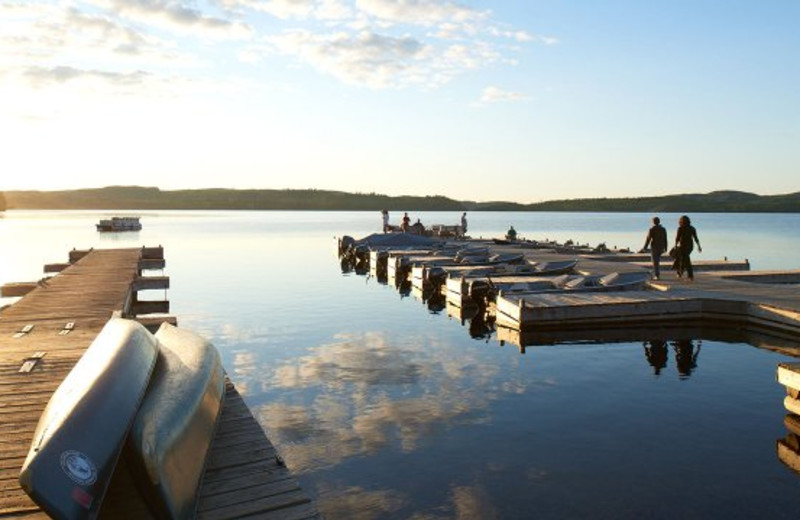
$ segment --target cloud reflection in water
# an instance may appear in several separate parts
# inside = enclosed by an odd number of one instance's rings
[[[312,348],[309,355],[288,360],[267,372],[267,363],[257,370],[273,389],[278,388],[277,398],[256,407],[254,412],[294,472],[302,473],[339,464],[349,457],[371,455],[383,449],[397,448],[407,453],[416,450],[425,437],[457,424],[479,424],[491,421],[490,404],[501,395],[525,392],[529,381],[515,379],[507,374],[499,377],[497,365],[487,365],[473,350],[466,349],[457,356],[446,356],[452,349],[438,348],[429,337],[421,336],[396,338],[374,332],[361,335],[341,335],[336,342]],[[252,367],[252,359],[246,359],[246,364]]]

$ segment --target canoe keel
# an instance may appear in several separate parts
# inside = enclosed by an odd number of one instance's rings
[[[160,345],[158,360],[150,385],[131,429],[126,446],[126,455],[137,487],[153,512],[160,518],[191,518],[195,515],[196,496],[208,451],[213,438],[224,395],[224,374],[219,355],[213,345],[193,333],[164,323],[155,335]]]

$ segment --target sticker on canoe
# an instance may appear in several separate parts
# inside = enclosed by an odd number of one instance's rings
[[[91,508],[93,501],[93,496],[88,493],[79,486],[74,487],[71,495],[73,499],[87,510]]]
[[[62,469],[72,481],[78,484],[86,486],[93,484],[97,478],[97,469],[95,465],[89,457],[81,452],[73,450],[67,450],[62,453],[60,462]]]

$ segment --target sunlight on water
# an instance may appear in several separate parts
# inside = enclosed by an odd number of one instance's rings
[[[491,324],[447,308],[428,305],[412,292],[406,297],[372,277],[343,274],[336,256],[336,237],[347,234],[359,237],[379,229],[380,214],[348,212],[140,212],[143,230],[133,233],[99,234],[93,224],[111,212],[8,212],[0,220],[0,283],[38,280],[44,263],[65,262],[70,248],[164,246],[171,287],[166,295],[181,325],[210,338],[220,351],[225,368],[292,471],[329,518],[793,518],[800,504],[800,478],[776,456],[776,441],[789,435],[784,425],[783,390],[775,381],[776,364],[790,357],[749,346],[731,330],[723,334],[687,333],[663,338],[526,347],[524,356],[512,343],[500,340]],[[800,215],[734,215],[702,214],[692,216],[704,247],[702,259],[750,259],[754,269],[800,269]],[[641,214],[469,213],[472,236],[497,237],[512,223],[523,237],[640,248],[651,216]],[[456,224],[457,213],[419,213],[423,223]],[[661,215],[671,236],[677,215]]]

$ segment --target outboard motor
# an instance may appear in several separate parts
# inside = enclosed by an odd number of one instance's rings
[[[338,248],[338,253],[340,257],[344,256],[355,244],[355,240],[352,236],[344,235],[339,239]]]

